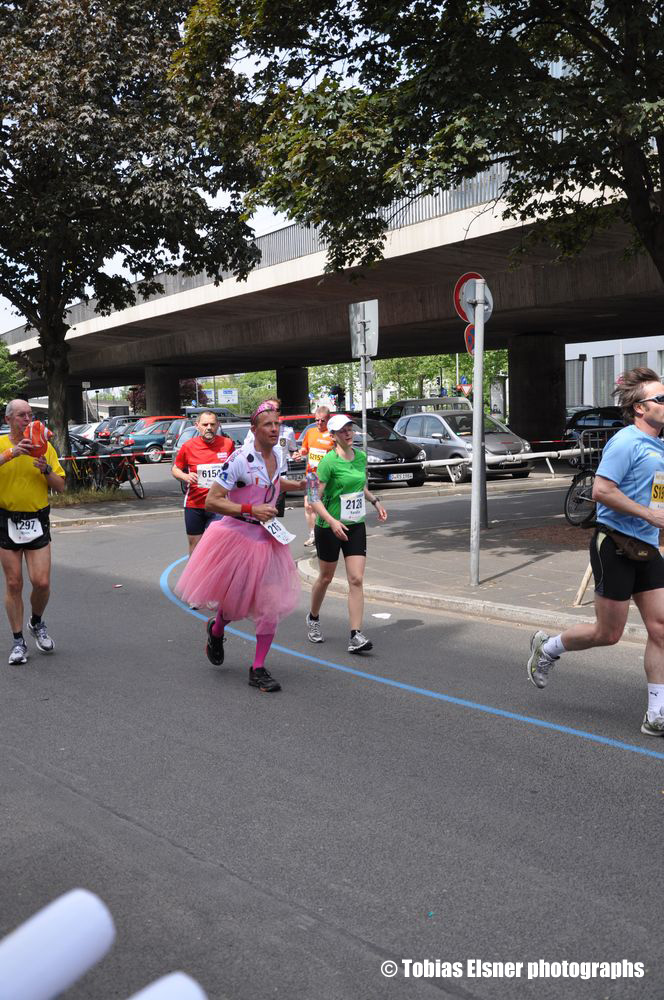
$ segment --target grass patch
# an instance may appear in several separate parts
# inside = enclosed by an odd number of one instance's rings
[[[68,492],[52,494],[49,498],[51,508],[60,508],[116,501],[124,501],[137,499],[133,492],[120,489],[99,491],[91,489],[84,489],[76,492]]]

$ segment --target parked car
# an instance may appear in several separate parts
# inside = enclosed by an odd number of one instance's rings
[[[411,413],[430,412],[435,412],[443,410],[471,410],[472,406],[466,397],[446,396],[448,397],[432,397],[417,399],[410,399],[398,400],[390,403],[384,411],[382,419],[386,420],[394,426],[398,419]]]
[[[419,413],[400,418],[395,429],[406,436],[413,445],[423,448],[429,460],[460,458],[472,459],[472,434],[473,414],[466,409],[442,413]],[[523,460],[518,462],[506,462],[496,465],[487,465],[487,474],[509,472],[514,478],[527,478],[534,467],[528,453],[532,451],[530,444],[492,417],[484,415],[485,449],[491,456],[523,454]],[[448,467],[455,483],[467,482],[471,477],[470,465],[457,465]],[[440,467],[438,471],[429,473],[435,475],[446,474],[445,467]]]
[[[168,453],[172,453],[178,438],[183,429],[188,426],[193,426],[193,421],[185,416],[174,419],[170,422],[164,442],[164,450]]]
[[[608,406],[604,407],[595,407],[581,410],[572,415],[567,421],[563,435],[563,447],[574,448],[579,441],[581,435],[584,431],[599,430],[617,430],[625,425],[621,409],[616,406]],[[568,457],[568,463],[573,467],[578,467],[580,463],[579,457]],[[604,445],[606,435],[603,435],[600,445]]]
[[[109,443],[112,433],[121,426],[126,426],[131,421],[137,418],[131,418],[127,415],[116,415],[108,418],[100,424],[95,433],[95,438],[103,443]]]
[[[378,485],[397,482],[403,482],[412,487],[421,486],[425,480],[425,472],[422,463],[427,457],[424,450],[410,443],[387,422],[380,420],[367,419],[367,477],[370,485]],[[288,474],[297,480],[305,475],[306,459],[288,460]],[[353,421],[355,446],[362,447],[362,427],[361,420]],[[301,433],[316,425],[310,423]]]
[[[108,442],[110,446],[115,448],[119,447],[122,436],[123,437],[130,432],[138,421],[138,418],[134,417],[126,417],[124,422],[119,423],[111,432]]]
[[[167,431],[171,423],[171,418],[151,423],[147,427],[139,428],[140,420],[130,432],[121,438],[121,444],[123,453],[136,455],[139,461],[145,463],[158,464],[164,456],[164,444]]]

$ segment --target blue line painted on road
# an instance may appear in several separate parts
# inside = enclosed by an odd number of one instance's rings
[[[581,738],[596,743],[654,758],[664,760],[664,753],[636,745],[629,744],[597,734],[479,703],[408,684],[325,660],[275,643],[272,648],[302,660],[329,668],[349,675],[436,700],[545,729]],[[175,567],[187,559],[186,555],[172,562],[164,571],[160,578],[160,587],[165,597],[181,609],[197,618],[207,622],[207,616],[187,606],[172,593],[168,581],[170,574]],[[226,632],[255,643],[255,636],[228,626]]]

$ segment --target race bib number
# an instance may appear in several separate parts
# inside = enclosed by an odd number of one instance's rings
[[[652,486],[650,508],[660,509],[664,509],[664,471],[660,470],[655,473]]]
[[[196,470],[198,479],[198,485],[200,488],[209,489],[212,484],[222,470],[222,463],[217,464],[204,464],[198,465]]]
[[[323,457],[327,454],[327,450],[316,448],[311,448],[309,452],[309,466],[314,469],[317,467]]]
[[[266,522],[261,522],[264,529],[279,543],[285,545],[289,544],[296,536],[288,531],[280,520],[273,518]]]
[[[10,539],[16,544],[26,544],[33,541],[43,535],[43,529],[39,518],[26,518],[16,522],[8,517],[8,534]]]
[[[365,496],[363,491],[360,491],[341,495],[340,500],[341,505],[340,516],[340,520],[344,523],[352,523],[362,520],[365,516]]]

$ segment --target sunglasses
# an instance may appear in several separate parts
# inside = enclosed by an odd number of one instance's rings
[[[658,395],[638,400],[637,402],[640,403],[651,401],[655,402],[660,405],[664,405],[664,394],[658,394]]]

